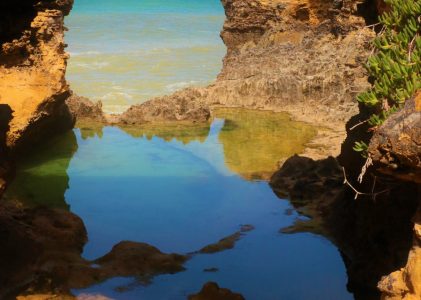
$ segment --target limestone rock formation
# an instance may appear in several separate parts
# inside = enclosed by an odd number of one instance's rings
[[[367,86],[367,79],[362,66],[369,52],[369,43],[374,33],[364,26],[370,22],[358,8],[364,1],[326,1],[308,0],[284,1],[280,0],[262,1],[250,0],[246,1],[223,0],[227,18],[221,35],[229,51],[224,60],[224,67],[218,78],[218,82],[210,89],[209,102],[230,105],[239,105],[258,108],[280,109],[289,111],[298,117],[323,125],[342,124],[358,110],[354,99],[357,92]]]
[[[151,122],[180,121],[206,122],[210,117],[210,111],[209,106],[200,99],[200,92],[194,89],[188,89],[176,93],[170,96],[165,96],[156,98],[142,104],[132,106],[120,116],[114,116],[114,120],[110,119],[111,123],[116,122],[126,124],[139,124]]]
[[[19,148],[24,150],[25,144],[36,141],[56,131],[71,127],[73,121],[64,104],[65,99],[69,96],[69,88],[65,80],[66,62],[68,56],[65,52],[64,34],[65,28],[63,24],[64,16],[68,14],[72,8],[73,0],[26,0],[18,2],[9,0],[0,2],[0,104],[8,104],[13,111],[13,118],[10,123],[10,129],[7,134],[7,144],[9,148]]]
[[[87,98],[83,97],[73,94],[73,95],[66,99],[66,104],[70,112],[76,120],[87,120],[92,121],[105,122],[105,118],[102,109],[102,105],[101,100],[95,103],[91,101]]]
[[[396,177],[401,177],[421,183],[421,91],[415,96],[406,102],[405,107],[400,111],[389,117],[386,121],[375,133],[370,142],[369,152],[374,162],[382,167],[384,172],[393,173]]]
[[[189,88],[165,97],[164,111],[170,102],[178,103],[182,101],[205,103],[211,106],[218,105],[289,111],[297,118],[336,129],[343,128],[344,123],[359,110],[353,96],[368,86],[367,77],[363,67],[369,52],[370,42],[374,35],[373,30],[364,26],[372,22],[371,16],[375,14],[375,2],[369,1],[272,0],[222,0],[227,17],[221,34],[223,40],[227,47],[227,54],[224,59],[223,68],[216,82],[205,88]],[[139,117],[133,112],[142,110],[138,105],[123,114],[123,120],[130,116],[133,121],[137,118],[142,121],[143,113]],[[176,119],[173,114],[167,114],[158,109],[153,114],[165,118]],[[153,105],[161,105],[156,100]]]

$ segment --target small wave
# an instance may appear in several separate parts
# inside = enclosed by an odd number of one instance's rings
[[[128,101],[133,99],[133,96],[127,93],[121,92],[110,92],[98,98],[103,101],[114,100],[120,100],[118,101],[124,100],[122,101],[126,100]]]
[[[110,65],[109,64],[108,62],[94,62],[96,61],[89,63],[76,63],[75,65],[79,67],[91,70],[98,70],[103,68]]]
[[[167,85],[166,86],[165,88],[170,92],[174,92],[181,89],[198,84],[200,82],[198,81],[190,81],[188,82],[179,82]]]
[[[95,51],[78,52],[70,52],[72,51],[69,52],[70,56],[76,57],[79,56],[91,56],[103,54],[101,52]]]

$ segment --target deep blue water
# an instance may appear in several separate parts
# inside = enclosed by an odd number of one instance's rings
[[[218,120],[213,123],[208,136],[204,142],[195,141],[185,144],[175,140],[167,142],[158,137],[135,139],[117,128],[105,128],[101,138],[82,139],[79,131],[75,131],[79,148],[73,157],[68,170],[70,181],[65,197],[72,211],[82,218],[88,231],[89,241],[84,250],[84,256],[91,259],[104,255],[119,241],[128,240],[150,243],[165,252],[190,253],[237,231],[241,224],[250,224],[256,227],[254,231],[247,233],[237,244],[234,249],[210,255],[198,255],[186,264],[187,270],[181,274],[157,276],[151,285],[144,286],[132,278],[114,278],[102,284],[83,290],[73,291],[77,294],[99,294],[116,299],[186,299],[186,295],[196,292],[206,281],[215,281],[222,286],[241,293],[248,299],[254,300],[289,299],[351,299],[351,295],[346,291],[346,273],[340,254],[332,244],[323,238],[307,233],[290,235],[278,233],[281,228],[291,225],[298,216],[297,214],[288,215],[284,212],[291,207],[287,201],[278,199],[265,181],[249,181],[230,171],[224,164],[224,145],[217,140],[224,121]],[[207,273],[202,270],[214,267],[220,270],[215,273]],[[122,293],[118,287],[129,287]]]
[[[286,146],[284,140],[293,135],[298,148],[299,139],[303,144],[309,139],[305,129],[282,115],[278,119],[284,125],[272,126],[266,122],[270,117],[275,120],[275,115],[249,113],[226,125],[223,119],[215,119],[211,126],[166,129],[153,126],[147,128],[83,127],[58,138],[38,151],[18,168],[18,175],[7,192],[6,198],[23,202],[27,205],[44,205],[69,209],[84,221],[89,240],[84,249],[83,256],[88,259],[95,259],[109,252],[114,245],[124,240],[149,243],[164,252],[186,254],[200,249],[238,231],[241,225],[252,224],[256,229],[243,235],[233,249],[213,254],[196,255],[185,265],[186,271],[172,275],[156,276],[149,285],[144,285],[137,278],[114,278],[83,290],[72,290],[75,295],[101,295],[112,299],[185,300],[187,295],[198,292],[204,283],[214,280],[221,286],[242,294],[248,300],[353,299],[346,288],[347,278],[345,268],[339,252],[328,240],[310,233],[288,234],[280,233],[280,229],[290,226],[299,217],[286,199],[278,199],[267,182],[247,176],[254,166],[261,172],[266,173],[257,165],[244,165],[244,159],[274,156],[270,152]],[[294,148],[286,147],[287,152],[278,152],[288,157],[294,153]],[[219,268],[218,273],[203,272],[205,268]],[[234,149],[237,161],[226,160]],[[259,146],[262,141],[271,142],[272,147]],[[240,113],[232,112],[229,116],[235,119]],[[264,123],[249,119],[263,117]],[[270,126],[271,130],[265,130],[258,126]],[[296,128],[288,132],[284,128]]]

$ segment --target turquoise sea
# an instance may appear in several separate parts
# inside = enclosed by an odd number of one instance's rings
[[[219,36],[225,17],[223,8],[219,0],[75,0],[74,8],[65,21],[69,30],[66,34],[67,51],[71,54],[67,74],[67,78],[73,90],[79,95],[102,101],[106,112],[121,112],[131,105],[143,102],[153,97],[170,93],[187,86],[203,86],[213,81],[221,68],[226,49]]]

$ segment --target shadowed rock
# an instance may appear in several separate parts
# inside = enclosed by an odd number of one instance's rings
[[[81,256],[83,247],[87,240],[87,234],[82,220],[74,214],[63,210],[42,208],[30,209],[23,209],[10,204],[1,204],[0,209],[0,240],[4,243],[0,249],[0,299],[13,299],[17,295],[29,295],[47,293],[54,291],[58,294],[71,296],[70,290],[85,288],[110,278],[119,276],[130,277],[135,277],[146,283],[155,276],[159,274],[171,274],[184,270],[183,265],[188,256],[162,253],[156,248],[147,244],[126,241],[118,243],[109,253],[102,257],[92,261],[85,260]]]
[[[405,107],[400,111],[390,116],[386,121],[375,133],[369,145],[369,152],[374,162],[381,167],[383,172],[391,173],[400,178],[417,182],[421,184],[421,91],[415,96],[406,102]]]
[[[377,284],[382,277],[405,266],[412,245],[413,225],[411,219],[415,213],[420,197],[420,190],[415,183],[407,182],[400,182],[392,177],[377,177],[374,192],[385,191],[378,194],[361,195],[355,200],[355,193],[348,186],[343,184],[344,178],[340,167],[333,158],[318,161],[296,156],[286,161],[282,168],[273,175],[270,185],[276,194],[283,199],[289,198],[291,203],[298,212],[310,218],[310,221],[301,221],[284,231],[292,233],[306,231],[323,235],[329,239],[337,246],[341,253],[348,273],[348,289],[353,293],[356,299],[379,299]],[[361,185],[362,190],[370,192],[374,190],[370,180],[369,184]]]
[[[233,249],[237,241],[239,241],[242,236],[247,232],[254,230],[254,227],[251,225],[242,225],[240,230],[231,235],[228,236],[223,238],[216,243],[208,245],[204,247],[198,251],[193,253],[194,254],[211,254],[224,251],[226,250]]]
[[[245,298],[240,294],[235,293],[229,290],[230,289],[220,288],[217,283],[211,282],[207,282],[203,287],[201,291],[197,294],[193,295],[189,295],[188,298],[190,300],[244,300]]]

